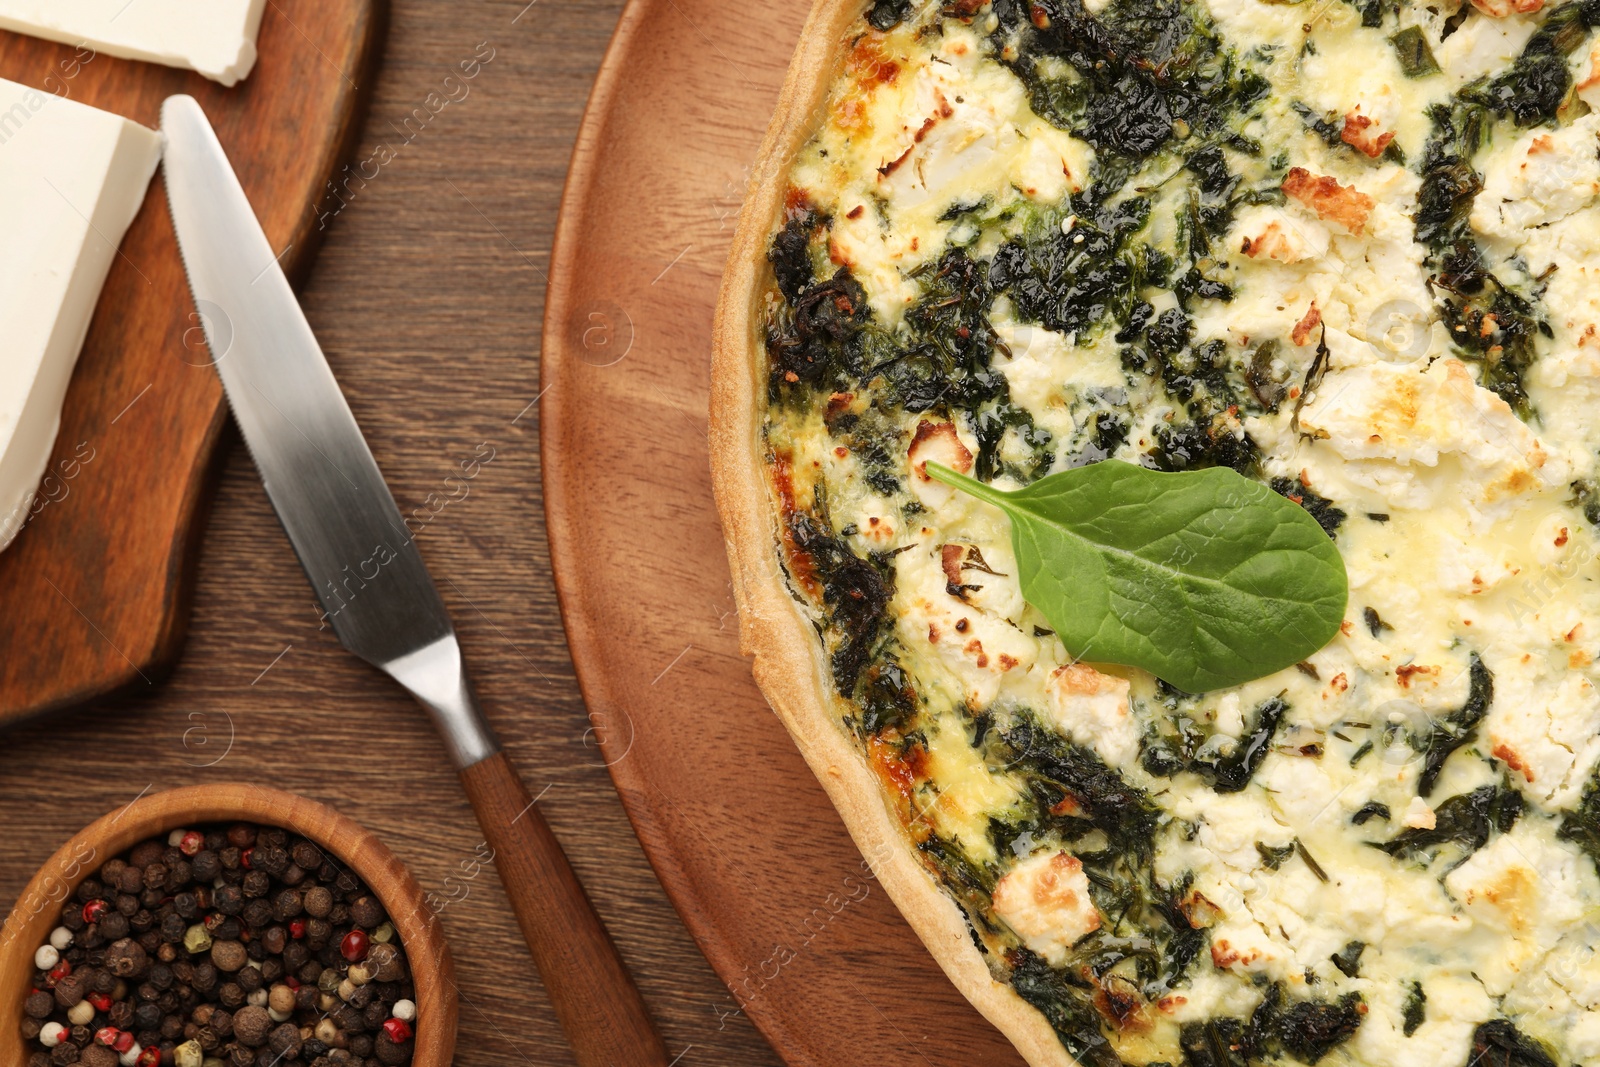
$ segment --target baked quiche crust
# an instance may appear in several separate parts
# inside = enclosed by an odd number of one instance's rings
[[[1074,1063],[1045,1019],[1005,984],[994,979],[972,941],[964,914],[908,849],[904,827],[882,801],[879,782],[835,717],[825,654],[789,592],[779,551],[781,532],[774,508],[761,436],[766,358],[762,338],[770,234],[782,216],[786,169],[810,134],[840,62],[839,43],[868,6],[858,0],[819,0],[811,10],[752,173],[721,287],[714,329],[710,414],[710,451],[716,500],[727,543],[743,651],[752,658],[755,679],[826,791],[881,885],[959,991],[1037,1067],[1071,1067]]]

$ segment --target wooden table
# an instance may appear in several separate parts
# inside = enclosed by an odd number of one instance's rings
[[[544,277],[567,157],[621,0],[485,0],[451,5],[395,0],[390,38],[359,158],[385,143],[398,152],[338,213],[305,294],[306,309],[404,511],[435,501],[420,543],[455,617],[486,707],[548,814],[639,981],[672,1051],[685,1067],[779,1063],[703,960],[659,888],[614,794],[572,677],[548,563],[539,481],[537,383]],[[394,686],[343,652],[320,622],[311,594],[242,447],[232,440],[200,564],[195,613],[187,649],[173,677],[134,695],[0,733],[0,898],[11,901],[43,858],[82,825],[152,787],[236,779],[275,785],[330,803],[381,835],[440,900],[459,966],[461,1033],[456,1062],[464,1067],[572,1063],[492,870],[474,864],[481,835],[425,717]],[[483,41],[495,53],[464,99],[449,103],[407,143],[404,122]],[[494,457],[466,487],[445,477],[492,449]]]

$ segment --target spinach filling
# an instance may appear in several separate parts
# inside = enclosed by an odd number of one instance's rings
[[[1191,924],[1182,904],[1190,889],[1188,880],[1166,886],[1154,874],[1155,835],[1161,812],[1147,792],[1132,785],[1089,749],[1067,741],[1024,716],[1014,727],[985,735],[986,760],[1009,769],[1026,783],[1030,796],[1029,813],[1013,823],[990,822],[996,850],[1023,854],[1039,836],[1071,843],[1096,830],[1105,837],[1105,847],[1076,849],[1096,905],[1107,922],[1073,946],[1066,965],[1057,969],[1024,947],[1007,952],[1006,962],[1014,988],[1049,1019],[1067,1048],[1085,1064],[1120,1065],[1100,1028],[1138,1026],[1154,1009],[1152,1002],[1185,981],[1185,975],[1206,946],[1206,930]]]
[[[1311,999],[1289,1002],[1282,982],[1268,987],[1265,997],[1248,1020],[1226,1017],[1184,1026],[1179,1037],[1186,1067],[1241,1067],[1285,1054],[1312,1066],[1356,1033],[1365,1012],[1360,994],[1350,993],[1334,1002]]]
[[[1470,1064],[1486,1067],[1557,1067],[1557,1062],[1542,1044],[1527,1036],[1507,1020],[1493,1020],[1482,1024],[1474,1032]]]
[[[1514,788],[1490,785],[1448,798],[1435,808],[1435,827],[1406,829],[1388,842],[1373,844],[1379,849],[1398,859],[1407,859],[1430,863],[1450,847],[1452,856],[1449,867],[1457,866],[1486,844],[1493,832],[1505,833],[1510,831],[1524,810],[1523,795]]]
[[[820,519],[799,512],[788,519],[792,544],[811,561],[821,585],[827,628],[836,636],[831,662],[834,683],[841,695],[853,695],[859,676],[871,657],[884,626],[888,603],[893,593],[892,574],[873,562],[857,556],[843,541],[832,535]]]
[[[1490,269],[1486,253],[1471,231],[1469,216],[1484,181],[1471,162],[1477,151],[1489,143],[1496,120],[1508,121],[1516,128],[1555,123],[1559,112],[1572,98],[1572,79],[1567,59],[1600,23],[1600,0],[1578,0],[1552,11],[1507,71],[1467,84],[1450,101],[1431,108],[1432,130],[1420,168],[1422,179],[1415,219],[1416,240],[1429,249],[1428,264],[1435,272],[1430,281],[1443,321],[1461,357],[1483,367],[1483,383],[1525,417],[1530,413],[1523,376],[1536,357],[1539,337],[1553,338],[1553,330],[1536,309],[1544,288],[1539,278],[1525,285],[1512,284]]]
[[[1452,752],[1476,738],[1477,728],[1487,714],[1493,699],[1493,676],[1477,653],[1472,652],[1469,663],[1469,694],[1462,707],[1448,716],[1431,721],[1428,728],[1412,738],[1413,747],[1423,754],[1424,760],[1419,777],[1418,794],[1423,797],[1431,795],[1446,761]]]
[[[997,41],[1015,51],[1008,63],[1027,89],[1036,114],[1090,143],[1105,160],[1103,169],[1125,173],[1176,140],[1213,137],[1238,141],[1239,135],[1230,128],[1231,117],[1263,100],[1270,86],[1265,78],[1235,57],[1200,5],[1182,0],[1118,0],[1098,15],[1091,15],[1079,0],[998,0],[993,7],[998,18]]]
[[[1287,703],[1279,697],[1270,698],[1257,707],[1242,736],[1227,746],[1227,739],[1188,714],[1191,701],[1169,689],[1164,701],[1173,714],[1162,717],[1158,732],[1143,739],[1142,764],[1145,771],[1155,777],[1170,777],[1182,771],[1195,772],[1218,793],[1240,792],[1245,788],[1271,748],[1271,742],[1289,709]]]

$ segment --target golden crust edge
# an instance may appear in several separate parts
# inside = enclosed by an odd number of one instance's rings
[[[789,163],[814,128],[813,116],[824,103],[841,55],[839,45],[849,27],[865,12],[868,0],[814,0],[751,175],[720,288],[714,324],[709,425],[713,489],[730,563],[743,653],[752,658],[755,679],[821,784],[886,892],[956,988],[1036,1067],[1078,1067],[1044,1016],[1006,984],[995,980],[971,939],[965,915],[913,856],[902,827],[883,801],[878,780],[827,707],[832,691],[810,626],[789,594],[778,554],[778,536],[760,443],[760,327],[767,238],[781,211]]]

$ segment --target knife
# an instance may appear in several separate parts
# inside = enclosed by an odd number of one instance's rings
[[[536,803],[505,756],[476,703],[451,620],[394,500],[230,163],[197,101],[179,94],[163,103],[164,178],[177,237],[201,324],[237,424],[260,472],[268,496],[343,646],[398,681],[428,710],[459,772],[532,955],[580,1067],[667,1067],[666,1049],[622,960]]]

